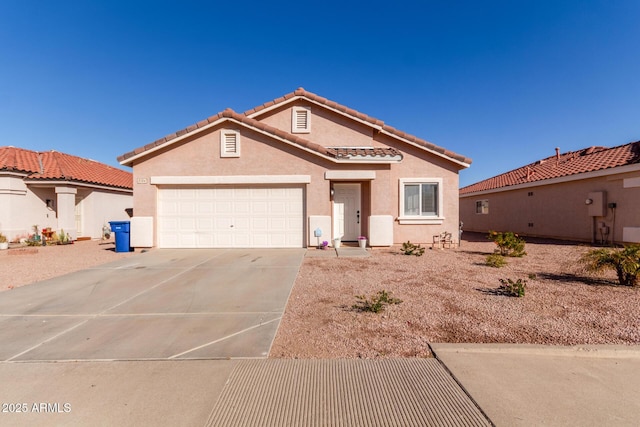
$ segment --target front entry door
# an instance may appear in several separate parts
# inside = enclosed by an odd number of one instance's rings
[[[334,238],[340,238],[344,241],[356,241],[361,233],[361,188],[360,184],[334,184],[334,206],[333,210]]]

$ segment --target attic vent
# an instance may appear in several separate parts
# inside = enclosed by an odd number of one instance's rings
[[[229,130],[222,130],[221,132],[220,141],[221,151],[220,153],[221,157],[240,157],[240,135],[237,131]]]
[[[292,133],[310,133],[310,120],[311,118],[310,113],[310,109],[302,107],[294,107],[292,111]]]

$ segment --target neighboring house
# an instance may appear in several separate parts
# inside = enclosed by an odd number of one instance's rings
[[[241,114],[229,109],[157,141],[120,156],[120,164],[133,167],[134,181],[134,214],[131,225],[131,238],[133,247],[156,246],[164,248],[233,247],[305,247],[337,238],[354,242],[361,235],[368,237],[371,246],[386,246],[410,240],[414,242],[431,242],[434,233],[458,230],[458,171],[469,166],[470,159],[393,128],[381,121],[301,89]],[[322,231],[322,238],[314,237],[314,230]]]
[[[611,148],[601,147],[591,147],[561,154],[556,147],[556,154],[533,163],[460,189],[460,214],[465,230],[483,232],[490,230],[517,232],[524,235],[592,242],[640,242],[640,141]]]
[[[48,227],[58,232],[62,230],[73,238],[82,237],[100,238],[103,226],[109,220],[129,220],[126,210],[132,208],[132,176],[129,172],[94,161],[54,151],[39,152],[6,146],[0,148],[0,231],[13,241],[33,234],[33,226],[37,225],[40,230]]]

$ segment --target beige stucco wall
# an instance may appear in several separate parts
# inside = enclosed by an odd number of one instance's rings
[[[125,210],[133,208],[133,200],[132,195],[126,195],[119,193],[107,191],[95,191],[84,189],[79,189],[77,193],[83,197],[81,204],[82,229],[78,231],[78,236],[97,238],[101,238],[102,228],[105,223],[109,227],[109,221],[127,221],[131,219]]]
[[[292,108],[297,107],[304,107],[310,109],[311,115],[311,127],[309,133],[300,133],[299,136],[319,144],[325,147],[362,146],[373,146],[378,145],[373,142],[373,129],[369,126],[355,122],[348,118],[303,100],[295,102],[269,112],[262,116],[258,117],[259,121],[292,134]]]
[[[40,230],[49,227],[57,231],[62,228],[59,223],[58,213],[59,207],[55,186],[46,184],[34,184],[26,185],[22,177],[11,176],[0,177],[0,231],[12,241],[33,234],[33,226],[37,225]],[[86,231],[78,235],[99,238],[102,226],[102,221],[106,217],[116,220],[125,220],[129,218],[124,209],[133,207],[133,196],[129,193],[124,193],[88,187],[77,187],[78,194],[83,195],[83,221],[86,225]],[[51,207],[47,207],[46,199],[53,201]],[[75,206],[70,206],[69,210],[73,211]],[[69,231],[67,226],[64,231]]]
[[[332,170],[353,171],[358,170],[375,171],[375,179],[362,182],[362,233],[366,235],[369,215],[391,215],[396,219],[399,215],[399,179],[434,177],[443,179],[445,223],[437,225],[401,225],[396,221],[394,225],[394,242],[399,243],[409,240],[413,242],[428,243],[432,241],[432,235],[444,231],[456,232],[458,228],[458,166],[451,162],[383,135],[375,135],[370,127],[357,123],[316,106],[311,106],[311,133],[299,136],[324,146],[394,146],[403,153],[404,159],[400,164],[339,164],[244,127],[227,123],[209,129],[133,161],[134,185],[134,217],[155,216],[158,185],[151,184],[152,177],[163,176],[222,176],[245,175],[310,175],[311,181],[305,188],[305,225],[309,216],[329,216],[333,213],[330,197],[330,181],[325,178],[325,172]],[[222,129],[239,131],[240,135],[240,157],[220,157],[220,134]],[[272,126],[291,132],[291,104],[284,108],[270,112],[259,119]]]
[[[6,176],[0,178],[0,230],[11,241],[33,234],[33,226],[38,225],[39,230],[51,226],[54,230],[57,225],[57,218],[54,208],[47,208],[46,199],[56,200],[55,188],[27,187],[22,177]]]
[[[623,188],[623,179],[636,176],[640,176],[640,172],[628,174],[611,175],[587,179],[486,194],[464,196],[460,198],[460,214],[465,230],[483,232],[490,230],[511,231],[525,235],[591,242],[593,234],[593,217],[589,216],[588,207],[585,202],[591,192],[606,192],[607,203],[616,202],[614,229],[614,210],[606,208],[606,216],[596,217],[596,232],[602,222],[613,231],[613,237],[616,242],[621,242],[623,227],[640,227],[640,187]],[[475,214],[475,207],[478,200],[489,200],[489,214]],[[597,231],[597,242],[601,237]]]

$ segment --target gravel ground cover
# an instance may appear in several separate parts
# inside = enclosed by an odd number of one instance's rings
[[[0,292],[5,291],[32,283],[44,280],[130,256],[134,253],[116,253],[113,238],[109,240],[96,240],[78,241],[71,245],[36,246],[27,246],[11,245],[10,249],[0,251]]]
[[[485,266],[485,257],[493,252],[496,246],[483,235],[469,235],[458,249],[428,250],[420,257],[402,255],[398,247],[373,250],[370,258],[305,258],[291,295],[270,355],[276,358],[334,358],[431,357],[428,342],[478,343],[523,343],[557,345],[603,344],[640,344],[640,288],[617,287],[614,274],[594,279],[583,272],[576,261],[591,247],[585,245],[529,239],[526,247],[527,255],[521,258],[509,258],[507,267],[497,268]],[[357,301],[356,295],[371,296],[382,290],[387,291],[392,297],[402,299],[402,303],[388,306],[383,313],[360,312],[352,308]],[[527,280],[526,295],[520,298],[499,294],[500,279]]]

